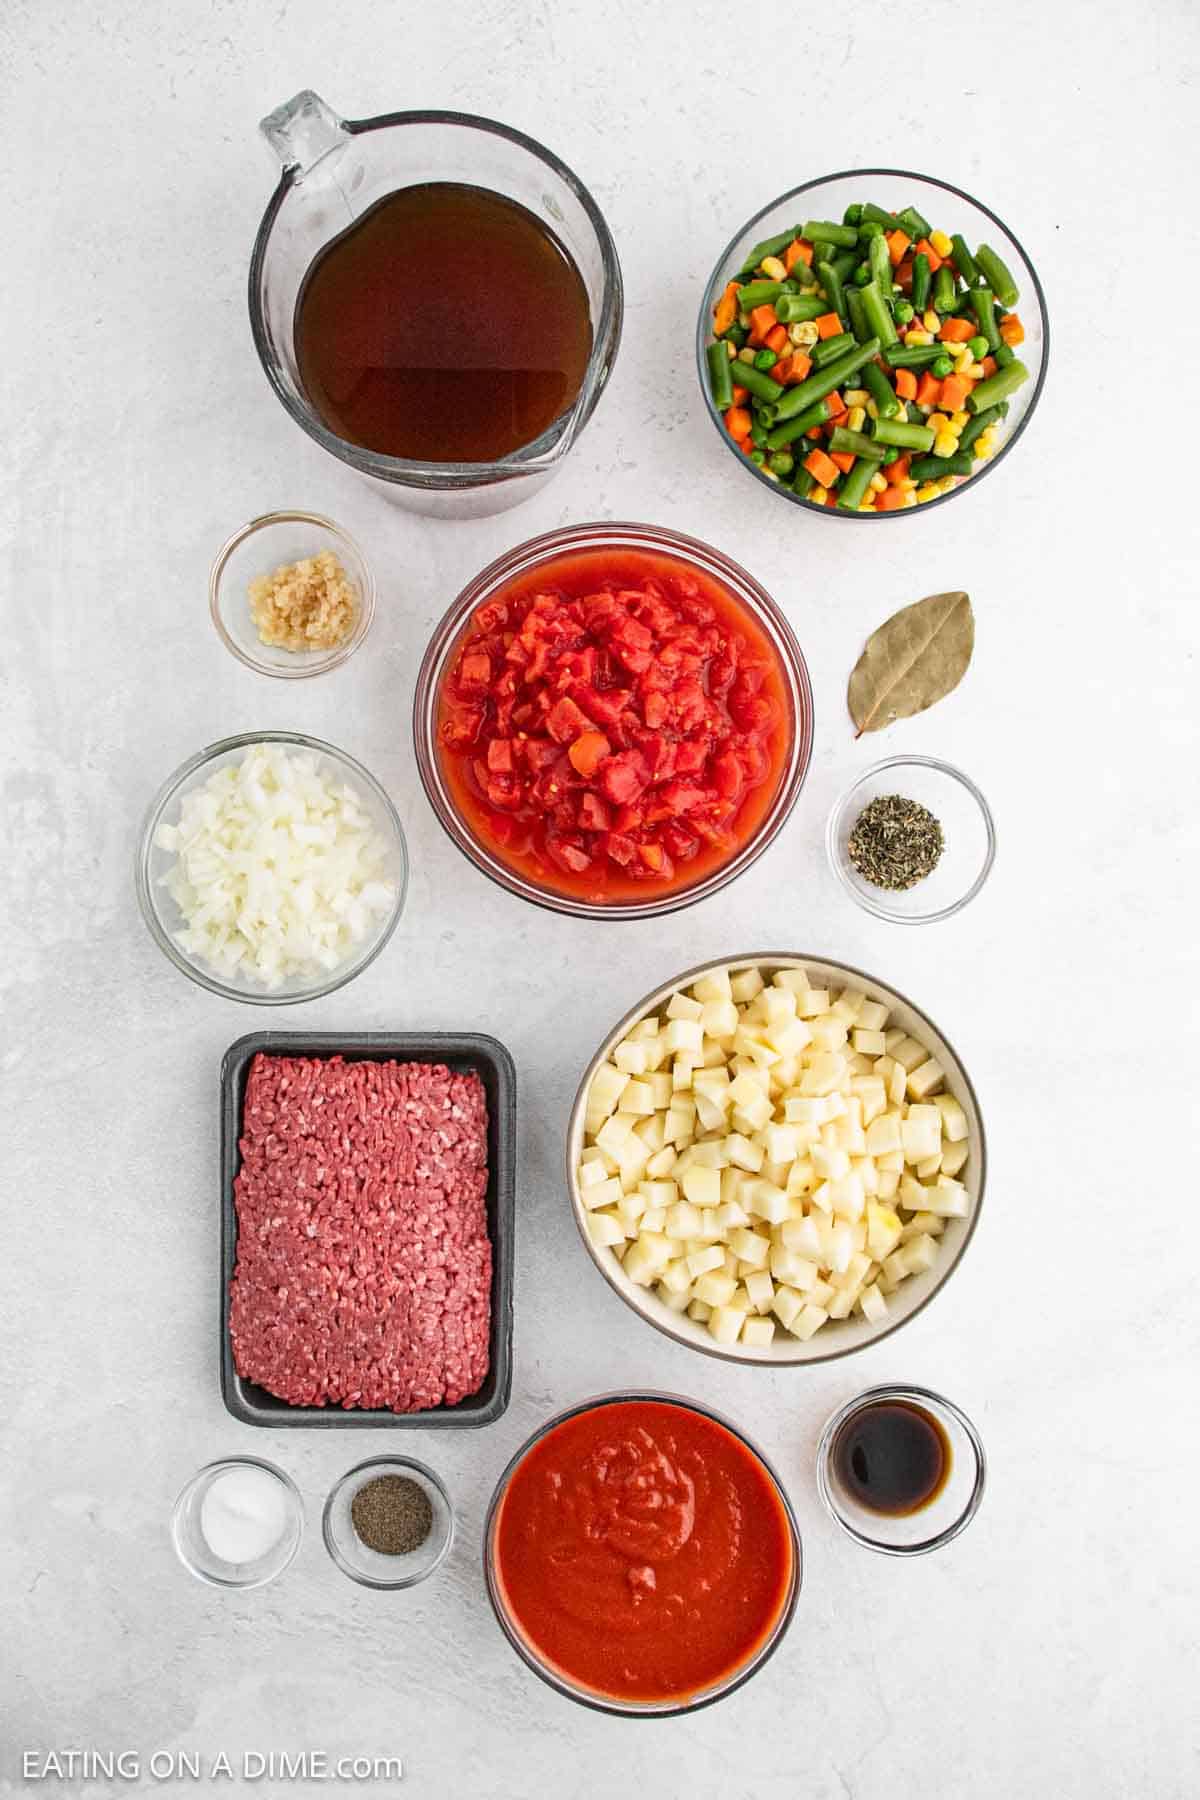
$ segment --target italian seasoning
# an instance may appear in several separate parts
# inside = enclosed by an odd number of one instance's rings
[[[405,1476],[383,1475],[368,1481],[355,1493],[351,1506],[351,1518],[355,1532],[366,1547],[382,1554],[405,1555],[419,1548],[429,1537],[433,1523],[433,1511],[429,1497],[418,1483]]]
[[[872,885],[891,891],[906,891],[928,876],[937,865],[945,846],[942,825],[926,807],[902,795],[883,795],[871,800],[859,815],[850,834],[847,849],[852,866]]]

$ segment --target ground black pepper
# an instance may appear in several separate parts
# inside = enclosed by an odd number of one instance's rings
[[[420,1547],[430,1535],[433,1523],[432,1505],[424,1489],[408,1476],[384,1475],[369,1480],[355,1493],[351,1506],[351,1519],[359,1540],[370,1549],[383,1554],[398,1555],[407,1554]]]
[[[906,891],[930,874],[936,866],[944,849],[944,834],[938,819],[920,803],[899,795],[883,795],[871,800],[859,815],[848,838],[847,851],[853,867],[871,884],[890,891]]]

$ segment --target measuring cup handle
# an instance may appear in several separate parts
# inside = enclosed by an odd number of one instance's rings
[[[308,173],[323,156],[347,142],[350,135],[344,124],[313,90],[303,90],[268,114],[260,123],[260,130],[276,153],[285,170],[294,170],[301,176]]]

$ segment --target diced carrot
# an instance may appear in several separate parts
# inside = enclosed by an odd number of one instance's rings
[[[917,387],[916,400],[918,405],[925,406],[934,406],[938,404],[941,386],[941,382],[928,371],[922,373]]]
[[[824,505],[831,508],[836,508],[839,503],[838,496],[836,492],[831,491],[827,493]]]
[[[807,377],[812,367],[811,358],[803,351],[798,349],[792,352],[788,380],[794,383],[801,381]]]
[[[966,343],[976,334],[977,327],[974,322],[964,318],[950,317],[943,322],[938,335],[941,341],[952,343]]]
[[[876,509],[882,511],[892,510],[905,506],[905,492],[898,486],[889,486],[884,492],[875,494],[875,503]]]
[[[784,253],[783,260],[785,268],[789,276],[797,261],[803,261],[806,266],[811,266],[813,258],[813,246],[803,239],[795,238],[787,247]]]
[[[894,462],[884,467],[882,471],[887,482],[892,486],[896,486],[907,479],[912,456],[908,453],[904,453]]]
[[[750,315],[750,343],[765,343],[766,336],[778,323],[773,306],[768,303],[753,308]]]
[[[737,281],[729,281],[721,298],[714,310],[714,330],[718,336],[723,335],[733,323],[738,311],[737,298],[739,289]]]
[[[778,324],[767,333],[764,341],[766,347],[775,352],[777,356],[782,355],[789,343],[787,328],[783,324]]]
[[[963,405],[974,384],[972,379],[953,373],[942,381],[939,403],[943,410],[950,413],[959,410]]]
[[[825,398],[829,409],[829,419],[831,423],[847,411],[846,403],[839,392],[835,391]]]
[[[816,323],[819,338],[823,340],[827,338],[839,335],[843,330],[842,321],[836,312],[831,311],[817,318]]]
[[[989,354],[985,357],[980,365],[983,371],[984,376],[990,376],[995,373],[997,367],[994,356]]]
[[[894,384],[897,395],[900,399],[906,401],[915,399],[917,391],[917,383],[915,374],[911,370],[902,368],[896,371]]]
[[[752,419],[748,410],[739,405],[729,407],[723,416],[726,427],[733,437],[740,438],[749,434],[752,424]]]
[[[1011,313],[1003,318],[999,325],[999,334],[1003,342],[1011,347],[1015,347],[1025,340],[1025,331],[1022,322],[1017,314]]]
[[[853,453],[839,452],[830,452],[830,460],[844,473],[848,473],[856,460]]]
[[[943,260],[927,239],[923,238],[916,245],[916,252],[925,254],[928,259],[931,273],[935,273],[941,265]]]
[[[816,425],[808,430],[804,435],[811,440],[819,441],[824,434],[822,425]]]
[[[895,276],[897,284],[903,293],[907,294],[911,293],[913,272],[911,260],[905,259],[896,267]]]
[[[907,234],[901,229],[897,228],[885,234],[885,239],[893,268],[897,267],[903,259],[911,241]]]
[[[745,387],[735,383],[732,390],[732,402],[734,406],[741,407],[748,397],[748,391]]]
[[[785,384],[789,379],[791,360],[790,354],[778,359],[768,372],[770,378],[781,384]]]
[[[813,449],[805,459],[804,466],[813,477],[823,486],[828,487],[837,479],[839,471],[837,466],[823,450]]]
[[[610,753],[612,747],[607,737],[597,731],[586,731],[573,741],[568,748],[568,758],[577,772],[586,778],[592,775],[603,758]]]

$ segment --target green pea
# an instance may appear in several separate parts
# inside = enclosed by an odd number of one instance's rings
[[[883,458],[883,466],[886,467],[898,460],[901,453],[899,449],[893,446],[886,451]]]
[[[754,361],[754,366],[764,372],[770,370],[778,359],[775,353],[769,349],[762,349],[757,352]]]
[[[979,361],[988,354],[988,340],[983,335],[976,335],[967,342],[973,360]]]
[[[897,324],[907,324],[915,317],[915,308],[907,301],[902,300],[897,302],[894,311],[894,317]]]
[[[760,449],[756,449],[751,452],[749,459],[757,466],[761,468],[765,465],[766,458],[764,452]]]
[[[940,379],[946,377],[952,372],[953,364],[949,355],[942,353],[930,365],[931,374]]]

